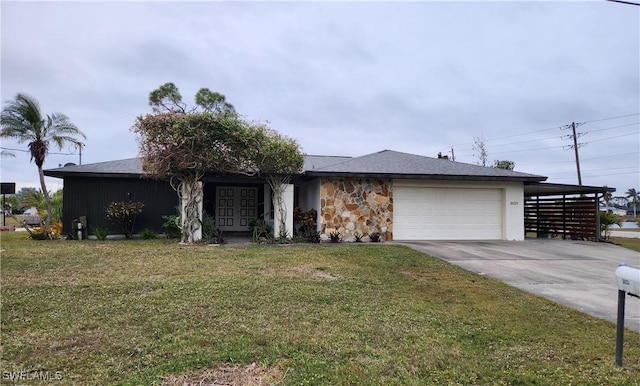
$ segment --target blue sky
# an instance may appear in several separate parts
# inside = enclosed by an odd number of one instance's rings
[[[201,86],[220,92],[249,120],[268,121],[273,129],[297,139],[306,153],[357,156],[386,149],[431,156],[454,153],[457,162],[477,163],[477,152],[473,150],[474,138],[484,138],[491,164],[494,160],[514,160],[517,171],[549,176],[549,182],[577,184],[575,159],[565,126],[578,121],[583,184],[616,187],[620,196],[628,189],[640,187],[640,7],[603,1],[559,2],[133,2],[1,2],[1,96],[4,103],[20,91],[37,97],[44,113],[63,112],[88,136],[81,160],[84,164],[138,156],[136,137],[130,130],[137,115],[149,113],[148,92],[167,82],[175,82],[188,104]],[[39,187],[36,169],[25,152],[14,151],[16,158],[2,157],[2,181]],[[79,161],[77,150],[67,147],[50,155],[45,168]],[[2,148],[26,150],[26,145],[2,139]],[[60,179],[47,179],[49,190],[63,187]]]

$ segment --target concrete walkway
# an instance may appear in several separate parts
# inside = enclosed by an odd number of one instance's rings
[[[471,271],[481,273],[529,292],[543,296],[551,300],[579,310],[590,315],[617,323],[617,295],[618,291],[614,272],[621,262],[640,269],[640,253],[607,243],[561,240],[527,240],[525,241],[425,241],[400,243],[414,249],[442,259]],[[625,327],[640,332],[640,299],[628,296],[626,302]]]
[[[633,231],[629,231],[611,230],[610,232],[610,236],[613,237],[634,238],[640,238],[640,232]]]

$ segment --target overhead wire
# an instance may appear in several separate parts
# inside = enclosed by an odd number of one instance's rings
[[[499,147],[525,143],[538,142],[561,137],[552,136],[550,137],[539,138],[530,140],[491,145],[493,147]],[[640,124],[640,122],[635,122],[633,123],[625,124],[587,131],[579,134],[585,135],[583,134],[593,133],[616,129],[632,126]],[[531,149],[521,149],[510,151],[506,151],[490,152],[494,154],[498,154],[516,152],[525,152],[558,148],[564,146],[546,146],[548,147],[543,147]],[[637,134],[637,131],[616,136],[612,136],[604,138],[594,139],[582,144],[583,145],[593,142],[598,142]],[[457,155],[467,155],[472,152],[476,151],[474,148],[465,148],[456,150]],[[623,116],[602,119],[591,121],[592,122],[609,120],[611,119],[636,115],[640,115],[640,114],[631,114]],[[543,129],[521,134],[513,135],[516,136],[543,131],[547,131],[550,129]],[[494,141],[500,139],[508,138],[514,136],[507,136],[489,140],[485,140],[485,142]],[[565,126],[560,126],[553,128],[556,129],[562,128]],[[470,145],[469,143],[464,145]]]
[[[4,147],[0,147],[1,150],[14,151],[22,152],[26,153],[30,153],[30,151],[29,150],[10,148]],[[77,154],[71,153],[52,152],[48,152],[47,154],[54,155],[75,155]]]
[[[484,139],[484,143],[505,139],[542,132],[565,128],[569,125],[561,125],[542,129],[527,131],[495,138]],[[627,114],[603,118],[580,122],[580,124],[583,124],[599,122],[617,119],[635,116],[639,116],[640,113],[633,113],[631,114]],[[587,132],[595,132],[608,130],[640,124],[640,122],[637,122],[628,124],[593,130]],[[458,146],[472,146],[474,143],[466,142],[452,145],[439,149],[439,151],[445,151]],[[533,142],[545,139],[536,139],[534,140],[503,144],[492,146],[504,146],[510,144]],[[461,151],[470,150],[468,149],[464,149]]]

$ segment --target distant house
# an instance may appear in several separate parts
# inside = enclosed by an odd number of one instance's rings
[[[318,230],[325,235],[338,230],[347,240],[357,234],[382,233],[384,240],[522,240],[525,236],[525,216],[525,207],[530,200],[543,196],[594,193],[592,208],[597,208],[598,193],[613,189],[567,185],[545,184],[544,176],[456,162],[443,158],[434,158],[388,150],[357,157],[306,155],[303,171],[294,177],[291,184],[285,191],[286,221],[288,234],[293,234],[293,208],[316,209]],[[90,226],[109,227],[103,211],[111,201],[141,201],[146,205],[136,224],[137,231],[148,227],[161,232],[162,215],[175,214],[179,199],[167,182],[149,179],[144,176],[139,158],[73,166],[46,170],[45,175],[64,179],[64,226],[68,230],[74,218],[85,215]],[[213,171],[203,177],[205,211],[214,217],[217,227],[226,232],[246,232],[250,221],[261,216],[272,222],[274,215],[271,203],[271,191],[264,178],[220,174]],[[590,216],[597,217],[592,210]]]
[[[624,216],[627,214],[627,210],[625,209],[618,208],[609,206],[601,206],[600,209],[600,211],[605,212],[610,212],[616,215],[620,216]]]
[[[23,215],[38,215],[38,211],[36,207],[35,206],[31,206],[33,207],[30,207],[25,210],[24,209]]]

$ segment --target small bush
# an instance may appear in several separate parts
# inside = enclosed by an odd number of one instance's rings
[[[102,241],[106,240],[106,239],[109,234],[109,230],[105,228],[98,227],[94,227],[92,232],[96,237],[98,240]]]
[[[158,233],[149,228],[145,228],[140,234],[141,238],[146,239],[155,239],[158,237]]]
[[[609,239],[609,230],[612,225],[616,225],[621,226],[621,219],[616,215],[610,212],[599,211],[600,227],[600,233],[605,239]]]
[[[320,243],[321,239],[321,233],[318,231],[308,231],[305,237],[305,241],[309,243]]]
[[[106,218],[119,225],[124,233],[126,238],[131,239],[136,217],[141,213],[144,206],[144,204],[140,202],[113,202],[106,208]]]
[[[36,240],[52,240],[56,239],[61,236],[63,224],[59,222],[53,222],[46,230],[44,226],[34,227],[30,230],[28,226],[25,227],[29,234],[29,238]]]
[[[222,244],[224,241],[222,235],[222,231],[216,228],[215,223],[213,216],[210,215],[204,211],[203,215],[202,226],[202,240],[208,243]]]
[[[257,242],[260,238],[264,238],[267,240],[272,240],[274,236],[273,236],[271,227],[267,224],[262,215],[260,218],[253,220],[249,223],[249,228],[251,235],[251,242]]]
[[[381,240],[381,234],[378,232],[374,232],[369,234],[369,238],[371,242],[380,242]]]
[[[292,244],[293,242],[292,237],[291,239],[287,233],[283,233],[282,235],[274,239],[274,242],[278,244]]]
[[[342,240],[342,236],[339,231],[335,230],[329,234],[331,243],[338,243]]]
[[[357,232],[355,233],[354,234],[354,241],[358,243],[362,242],[364,235],[361,233]]]
[[[313,236],[317,231],[317,225],[316,220],[317,216],[317,212],[315,209],[311,209],[305,212],[304,213],[300,207],[296,207],[293,214],[294,220],[299,226],[295,228],[294,236],[299,235],[308,238],[309,236],[313,237]]]
[[[170,239],[179,238],[183,235],[179,226],[180,222],[180,215],[165,215],[161,217],[165,220],[162,226],[165,237]]]

